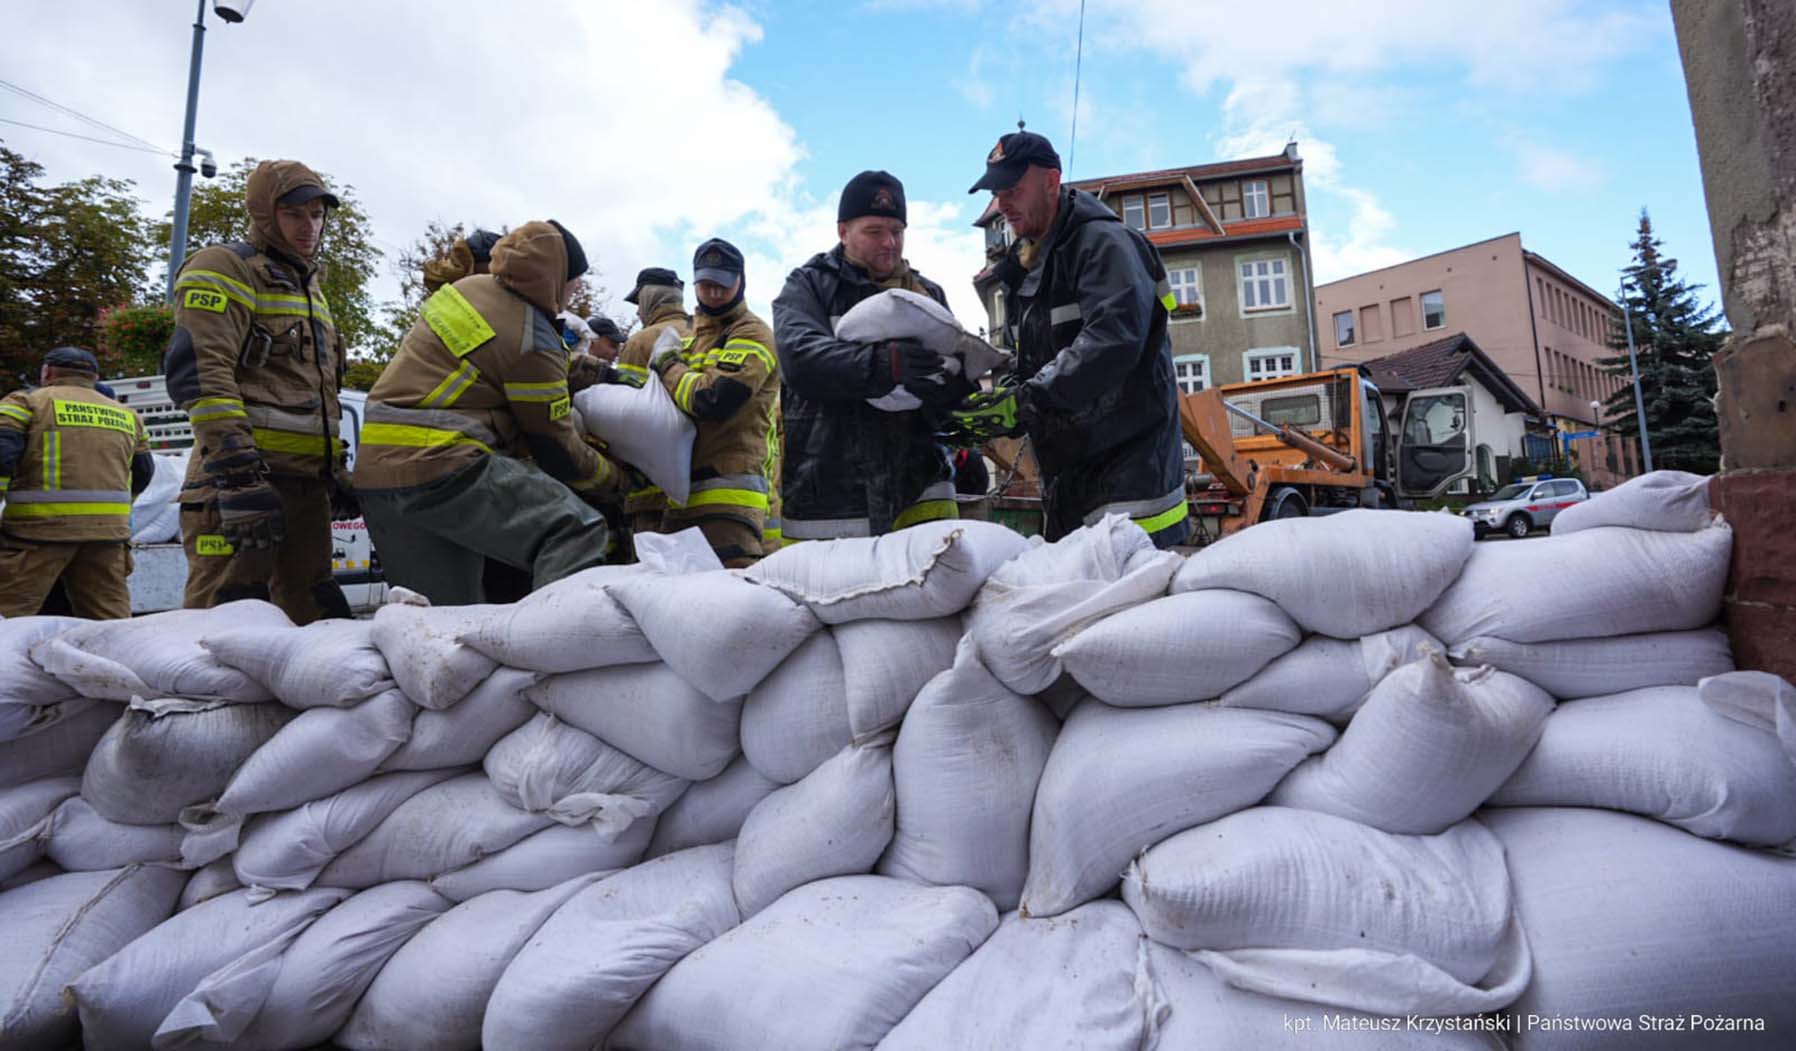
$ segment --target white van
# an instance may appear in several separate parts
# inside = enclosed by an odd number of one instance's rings
[[[117,400],[135,410],[147,429],[153,454],[183,458],[194,442],[187,415],[168,398],[164,376],[156,375],[104,381],[113,388]],[[181,607],[187,572],[185,557],[179,538],[170,542],[133,544],[134,569],[129,579],[133,613],[146,613]],[[333,570],[355,612],[371,611],[384,601],[387,588],[378,571],[365,523],[360,519],[333,523]],[[341,436],[346,442],[349,460],[353,467],[366,401],[365,392],[344,390],[341,394],[342,417]],[[133,509],[134,520],[162,509],[143,505],[150,493],[147,489]]]

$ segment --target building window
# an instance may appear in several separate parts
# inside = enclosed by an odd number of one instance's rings
[[[1408,296],[1389,301],[1392,324],[1392,334],[1394,338],[1402,338],[1412,336],[1415,332],[1414,300]]]
[[[1146,222],[1143,198],[1138,196],[1123,197],[1122,206],[1122,215],[1125,225],[1133,229],[1140,230],[1146,230]]]
[[[1355,329],[1354,312],[1349,310],[1336,313],[1333,316],[1337,343],[1337,347],[1348,347],[1355,344]]]
[[[1244,354],[1245,372],[1248,382],[1268,380],[1297,374],[1298,350],[1293,347],[1253,349]]]
[[[1148,206],[1148,228],[1153,229],[1164,229],[1169,228],[1173,225],[1171,204],[1169,195],[1164,193],[1150,195],[1147,200]]]
[[[1241,262],[1239,266],[1241,307],[1245,311],[1269,310],[1291,307],[1291,302],[1286,260],[1280,258]]]
[[[1210,384],[1208,355],[1182,355],[1174,357],[1175,381],[1180,391],[1184,393],[1198,393],[1208,388]]]
[[[1362,340],[1369,343],[1379,341],[1383,339],[1382,323],[1377,304],[1360,307],[1360,327]]]
[[[1266,217],[1270,214],[1270,199],[1267,182],[1260,179],[1243,183],[1243,210],[1244,218],[1251,219]]]
[[[1169,269],[1168,280],[1176,301],[1177,307],[1198,307],[1200,312],[1202,302],[1200,272],[1197,267]],[[1175,313],[1180,313],[1175,306]]]
[[[1446,323],[1444,300],[1442,291],[1437,290],[1423,293],[1421,297],[1423,316],[1423,326],[1425,330],[1433,330],[1443,328]]]

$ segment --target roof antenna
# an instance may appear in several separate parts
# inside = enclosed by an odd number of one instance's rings
[[[1076,156],[1076,138],[1082,64],[1083,25],[1085,17],[1085,0],[1081,0],[1080,4],[1075,69],[1075,84],[1071,130],[1069,137],[1068,159],[1066,167],[1069,176]]]

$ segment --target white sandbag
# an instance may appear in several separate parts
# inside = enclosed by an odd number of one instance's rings
[[[1256,804],[1305,756],[1323,750],[1335,740],[1335,729],[1318,719],[1284,713],[1192,705],[1120,710],[1090,699],[1077,707],[1063,726],[1043,772],[1035,800],[1030,839],[1030,865],[1020,907],[1025,915],[1038,918],[1057,915],[1113,889],[1132,857],[1170,835]]]
[[[730,888],[733,846],[722,844],[684,851],[640,865],[584,888],[548,918],[512,960],[500,978],[487,1005],[482,1032],[485,1051],[581,1051],[602,1046],[607,1035],[642,994],[681,958],[736,926],[740,918]]]
[[[392,956],[423,927],[449,909],[452,904],[420,882],[404,881],[386,884],[355,894],[325,913],[296,938],[281,956],[280,968],[257,1012],[235,1040],[238,1046],[257,1049],[310,1048],[324,1043],[347,1021],[357,1002]],[[204,1029],[195,1034],[210,1041],[223,1039],[223,1031]]]
[[[1028,870],[1030,821],[1037,788],[1060,724],[1039,702],[1011,692],[980,664],[970,641],[963,643],[955,666],[926,685],[902,724],[892,755],[897,807],[894,838],[878,865],[878,873],[938,885],[964,885],[984,892],[1002,911],[1016,908]]]
[[[1183,560],[1176,553],[1156,550],[1145,532],[1123,515],[1109,515],[1096,525],[1081,527],[1053,544],[1040,543],[1000,566],[989,576],[970,609],[965,623],[978,644],[981,660],[1002,683],[1019,693],[1034,694],[1048,689],[1060,676],[1064,667],[1051,651],[1087,626],[1117,612],[1161,596]]]
[[[1172,1046],[1154,1040],[1169,1011],[1147,964],[1147,943],[1134,916],[1117,901],[1098,901],[1052,919],[1024,919],[1013,913],[1006,916],[985,943],[934,987],[879,1045],[881,1051],[1008,1051],[1015,1048],[1120,1051]]]
[[[1584,1047],[1786,1047],[1796,1028],[1796,997],[1792,997],[1790,979],[1796,968],[1796,860],[1705,840],[1651,820],[1600,810],[1527,808],[1488,811],[1480,818],[1505,846],[1515,903],[1533,955],[1533,980],[1513,1008],[1514,1018],[1615,1019],[1633,1023],[1619,1032],[1519,1031],[1517,1045],[1521,1049],[1565,1047],[1575,1039]],[[1644,1031],[1642,1018],[1763,1020],[1763,1032]]]
[[[69,1046],[75,1039],[77,1022],[73,1006],[60,996],[64,986],[170,916],[186,874],[157,866],[132,866],[120,869],[54,876],[0,895],[0,928],[6,931],[6,948],[0,952],[0,1048],[8,1051]]]
[[[720,571],[726,567],[699,528],[690,527],[673,533],[652,532],[638,534],[633,537],[638,566],[654,574],[672,576]]]
[[[462,775],[432,786],[405,800],[361,840],[341,852],[318,876],[318,885],[360,889],[395,880],[430,879],[496,853],[553,823],[549,816],[530,813],[511,806],[482,772]]]
[[[853,742],[848,703],[845,663],[834,632],[820,630],[804,642],[750,692],[743,705],[740,729],[742,754],[763,776],[786,785],[798,781]]]
[[[1614,489],[1596,494],[1590,499],[1563,509],[1554,518],[1550,528],[1553,535],[1564,535],[1587,529],[1608,526],[1671,532],[1693,532],[1707,526],[1713,517],[1709,491],[1710,477],[1676,470],[1658,470],[1629,479]]]
[[[646,571],[641,565],[630,565],[592,567],[543,587],[514,604],[497,606],[480,625],[462,638],[465,643],[503,665],[545,673],[558,673],[659,659],[631,616],[609,595],[608,584]]]
[[[652,858],[694,847],[721,843],[735,838],[747,816],[759,802],[781,787],[780,783],[762,775],[744,758],[738,758],[716,777],[694,783],[658,819],[646,856]]]
[[[939,356],[944,374],[977,380],[1006,359],[1007,354],[978,337],[964,331],[947,308],[926,295],[905,289],[895,288],[881,291],[853,306],[834,323],[838,339],[871,344],[895,339],[916,341]],[[915,395],[899,386],[883,395],[864,399],[869,405],[886,412],[908,412],[921,408],[923,402]]]
[[[1174,593],[1224,587],[1254,593],[1274,601],[1306,631],[1342,638],[1357,638],[1411,623],[1437,600],[1458,575],[1473,551],[1474,535],[1470,520],[1447,514],[1357,509],[1323,517],[1267,521],[1202,549],[1184,563],[1172,585]]]
[[[625,384],[595,384],[573,395],[573,403],[586,432],[604,441],[611,456],[636,468],[675,502],[684,503],[690,496],[692,447],[696,436],[696,423],[678,407],[658,377],[638,388]]]
[[[258,749],[240,766],[217,801],[190,805],[180,812],[179,821],[188,832],[182,855],[188,865],[206,864],[236,849],[243,819],[251,814],[285,810],[328,796],[366,780],[408,738],[417,708],[396,688],[348,708],[320,707],[303,711]]]
[[[923,996],[985,940],[997,925],[997,914],[985,896],[965,887],[931,888],[877,876],[850,876],[825,880],[803,886],[685,958],[646,994],[612,1034],[609,1047],[623,1051],[680,1048],[684,1051],[745,1051],[762,1048],[796,1051],[873,1048]],[[743,996],[744,976],[755,976],[755,996]]]
[[[379,765],[379,771],[440,769],[478,763],[494,743],[539,712],[524,694],[542,678],[538,673],[500,667],[463,699],[447,710],[418,709],[408,739]]]
[[[964,629],[960,617],[952,616],[920,621],[863,620],[841,625],[831,630],[841,652],[849,720],[855,743],[865,743],[898,725],[924,685],[952,665]]]
[[[1389,832],[1427,835],[1439,833],[1468,816],[1514,773],[1533,748],[1555,704],[1545,692],[1520,678],[1487,668],[1453,670],[1436,650],[1421,660],[1397,670],[1380,683],[1327,753],[1305,761],[1288,775],[1267,800],[1272,805],[1314,810],[1343,817]]]
[[[175,911],[183,911],[203,902],[243,887],[241,881],[237,878],[232,859],[223,857],[193,871],[182,890]]]
[[[436,607],[414,605],[406,601],[390,601],[373,615],[372,638],[387,662],[397,686],[418,706],[435,710],[447,709],[463,699],[498,667],[497,661],[462,641],[505,606],[481,605]]]
[[[950,519],[920,524],[875,537],[815,541],[783,547],[744,571],[747,578],[780,590],[806,604],[823,623],[833,625],[868,619],[891,620],[928,620],[961,613],[996,568],[1029,548],[1029,542],[1016,532],[996,523]]]
[[[542,713],[495,744],[484,760],[485,773],[506,802],[519,809],[544,814],[567,826],[590,825],[597,838],[608,841],[640,820],[652,819],[683,792],[688,782],[643,764],[597,738],[546,713]]]
[[[550,915],[599,877],[584,876],[535,893],[495,891],[455,906],[426,925],[394,954],[369,987],[333,1041],[342,1047],[372,1051],[479,1049],[481,1028],[488,999],[510,961]]]
[[[32,863],[0,883],[0,893],[22,887],[41,880],[64,874],[64,870],[53,862],[46,860],[40,860]]]
[[[1398,836],[1324,813],[1258,806],[1175,835],[1138,856],[1123,879],[1122,897],[1151,938],[1178,949],[1228,952],[1251,949],[1354,950],[1370,954],[1416,957],[1464,985],[1475,985],[1491,973],[1511,924],[1509,885],[1502,847],[1477,821],[1464,821],[1436,836]],[[1367,972],[1345,970],[1306,998],[1364,1010],[1374,1005],[1356,1001]],[[1410,1003],[1405,1012],[1439,1014],[1440,1004]],[[1376,990],[1389,1000],[1403,989]]]
[[[51,826],[50,817],[63,801],[78,794],[80,786],[79,778],[61,777],[32,782],[0,791],[0,881],[8,880],[42,859]]]
[[[1439,1018],[1414,1015],[1392,1019],[1248,991],[1230,986],[1197,955],[1175,950],[1150,940],[1144,942],[1152,976],[1171,1009],[1160,1031],[1158,1049],[1251,1048],[1260,1051],[1310,1051],[1318,1047],[1356,1051],[1491,1051],[1504,1046],[1498,1034],[1508,1031],[1504,1017],[1491,1015]]]
[[[53,705],[78,697],[76,690],[39,667],[30,659],[29,652],[37,643],[71,628],[88,623],[81,618],[53,616],[29,616],[0,620],[0,727],[11,726],[21,719],[30,720],[29,712],[22,716],[15,715],[10,709]],[[24,735],[18,733],[0,734],[0,742]]]
[[[158,1047],[182,1045],[178,1035],[194,1023],[202,1005],[182,1002],[211,973],[244,957],[266,964],[288,946],[318,916],[348,896],[346,891],[321,888],[253,904],[247,891],[232,892],[179,913],[132,941],[116,954],[81,975],[67,987],[78,1008],[84,1045],[89,1048],[137,1051],[150,1047],[159,1032],[169,1032],[171,1043],[154,1043]],[[185,1009],[173,1014],[178,1003]]]
[[[152,455],[153,472],[148,485],[133,497],[129,520],[132,543],[138,545],[167,543],[180,540],[180,495],[192,449],[171,453]]]
[[[1054,648],[1053,655],[1088,692],[1108,703],[1125,706],[1149,706],[1215,698],[1251,677],[1277,657],[1297,647],[1303,633],[1271,600],[1241,591],[1212,589],[1167,596],[1121,611],[1090,626]]]
[[[1680,533],[1600,527],[1528,542],[1479,545],[1458,579],[1418,621],[1419,625],[1452,646],[1482,635],[1526,643],[1694,629],[1709,625],[1719,616],[1732,545],[1732,529],[1719,520],[1696,532]]]
[[[1744,671],[1709,676],[1698,683],[1700,698],[1710,709],[1729,719],[1775,735],[1792,762],[1796,764],[1796,687],[1770,672]]]
[[[611,586],[611,593],[629,612],[667,666],[715,701],[724,702],[743,697],[821,625],[808,609],[775,589],[757,585],[728,570],[681,575],[640,574]]]
[[[75,698],[47,704],[14,703],[0,696],[0,742],[21,739],[46,730],[103,702],[85,698]]]
[[[653,818],[636,822],[611,839],[604,836],[590,826],[551,825],[490,856],[430,880],[433,889],[453,901],[463,901],[494,890],[539,891],[577,876],[596,873],[608,875],[641,862],[653,831]]]
[[[135,699],[96,746],[83,773],[82,794],[98,813],[112,821],[136,824],[163,824],[177,821],[184,807],[217,799],[241,764],[297,715],[294,710],[273,702],[240,704],[167,698],[154,700]]]
[[[551,676],[525,692],[535,707],[587,732],[651,766],[675,776],[695,781],[717,776],[737,754],[742,702],[716,703],[664,663],[626,665]]]
[[[200,638],[201,645],[224,665],[239,669],[264,686],[281,702],[292,708],[349,707],[394,687],[386,660],[374,643],[372,621],[327,619],[302,627],[278,629],[249,628],[216,630]]]
[[[408,799],[429,787],[457,776],[460,771],[453,769],[386,774],[290,811],[253,817],[246,825],[232,862],[240,882],[264,895],[276,889],[295,890],[309,888],[323,869],[342,852],[361,840]]]
[[[28,736],[10,740],[0,740],[0,789],[48,778],[81,775],[95,747],[123,713],[125,705],[109,702],[101,702],[75,711]]]
[[[128,702],[135,697],[176,697],[237,703],[267,701],[273,696],[267,687],[241,671],[221,663],[200,645],[199,639],[215,632],[233,628],[268,630],[293,627],[291,622],[277,606],[261,600],[243,600],[205,609],[178,609],[130,619],[88,622],[38,642],[31,648],[32,661],[86,697]]]
[[[1626,811],[1663,821],[1701,836],[1772,847],[1796,839],[1796,769],[1773,733],[1728,719],[1705,706],[1696,687],[1651,687],[1562,705],[1549,717],[1533,751],[1488,801],[1491,806],[1518,807],[1586,806]]]
[[[1531,643],[1520,643],[1489,636],[1474,637],[1451,648],[1450,654],[1457,663],[1487,665],[1524,678],[1561,700],[1609,695],[1652,686],[1695,685],[1701,678],[1735,670],[1727,635],[1717,627],[1695,630]]]
[[[849,747],[795,784],[772,793],[747,816],[737,840],[733,886],[738,907],[744,917],[754,915],[797,886],[830,877],[870,872],[892,839],[895,807],[891,747]]]
[[[1425,648],[1442,649],[1440,642],[1418,627],[1408,625],[1356,640],[1343,640],[1321,635],[1311,636],[1290,652],[1278,658],[1248,680],[1222,694],[1218,703],[1225,707],[1255,708],[1314,715],[1343,726],[1378,682],[1395,669],[1422,658]]]
[[[180,844],[185,832],[177,824],[147,825],[114,823],[101,816],[80,795],[65,800],[51,815],[45,854],[67,872],[86,872],[117,868],[138,863],[179,864]]]

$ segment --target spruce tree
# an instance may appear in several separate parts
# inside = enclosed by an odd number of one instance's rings
[[[1688,285],[1677,276],[1677,260],[1661,255],[1662,242],[1655,237],[1648,212],[1642,209],[1633,248],[1634,262],[1624,270],[1623,286],[1636,345],[1649,439],[1656,468],[1714,474],[1719,464],[1718,426],[1713,405],[1717,382],[1711,359],[1726,339],[1715,307],[1700,305],[1695,294],[1702,286]],[[1625,333],[1618,327],[1611,345],[1618,355],[1600,360],[1601,366],[1622,379],[1622,387],[1606,401],[1615,432],[1637,439],[1638,428]]]

